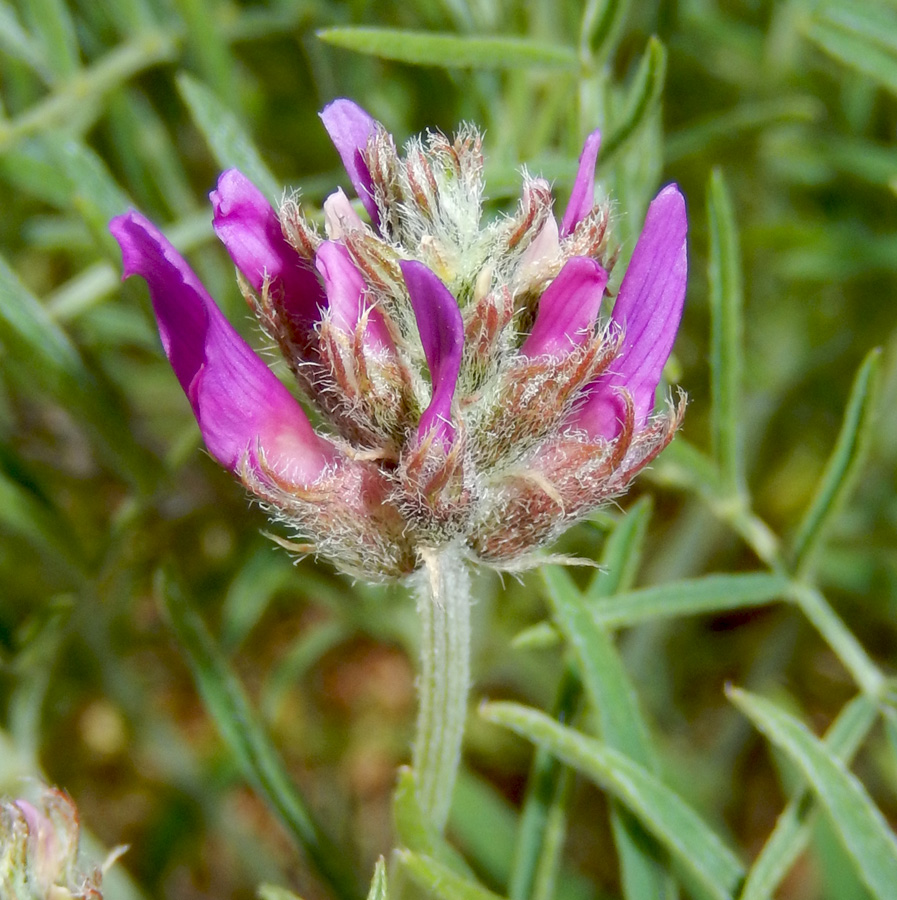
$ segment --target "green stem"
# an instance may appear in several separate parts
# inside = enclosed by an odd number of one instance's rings
[[[419,803],[426,819],[437,832],[442,832],[446,824],[461,754],[470,679],[470,578],[464,562],[454,547],[423,552],[424,566],[416,577],[417,605],[421,623],[421,667],[418,686],[420,703],[416,736],[413,749],[413,763],[417,780]]]

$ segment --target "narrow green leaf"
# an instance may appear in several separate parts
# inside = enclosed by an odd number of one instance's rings
[[[531,900],[537,887],[544,890],[550,880],[549,871],[558,864],[558,832],[564,828],[565,811],[570,788],[569,772],[548,749],[538,746],[531,765],[513,853],[508,895],[511,900]],[[566,665],[561,677],[552,711],[553,717],[558,720],[573,721],[578,713],[582,691],[579,677],[571,665]]]
[[[387,900],[388,896],[388,887],[386,866],[382,855],[378,860],[375,867],[375,871],[367,897],[367,900]]]
[[[743,574],[715,574],[632,591],[616,595],[590,608],[591,615],[598,624],[608,628],[627,627],[644,621],[683,616],[722,612],[769,603],[785,597],[791,583],[785,576],[759,572]]]
[[[528,68],[558,68],[574,72],[579,70],[578,56],[572,48],[524,38],[497,36],[493,37],[461,36],[444,33],[413,31],[381,28],[346,27],[320,30],[316,33],[320,39],[335,46],[378,57],[416,65],[456,68],[503,69]]]
[[[629,0],[586,0],[580,27],[580,47],[584,57],[592,57],[594,64],[599,65],[610,57],[616,44],[619,32],[629,8]]]
[[[48,63],[44,49],[23,27],[19,20],[15,8],[3,1],[0,5],[0,49],[11,57],[19,60],[24,63],[42,78],[47,83],[52,82],[53,78],[52,70]]]
[[[791,758],[812,788],[840,839],[854,863],[861,878],[879,900],[895,900],[897,896],[897,839],[861,783],[832,752],[799,721],[770,701],[732,687],[728,693],[734,703],[770,741]]]
[[[625,754],[634,762],[653,772],[656,761],[647,726],[642,716],[634,689],[608,632],[595,622],[582,596],[566,571],[556,566],[545,566],[542,571],[556,622],[574,653],[583,685],[599,724],[599,735],[607,746]],[[643,837],[633,833],[634,822],[628,822],[625,812],[615,807],[612,811],[612,825],[621,863],[625,896],[633,900],[667,897],[669,889],[666,876],[658,864],[658,854]]]
[[[749,870],[740,900],[768,900],[804,850],[811,834],[809,827],[816,809],[811,792],[805,788],[793,796],[777,820],[775,828]],[[845,763],[850,761],[876,721],[878,712],[876,702],[861,693],[842,710],[825,737],[825,745],[835,758]]]
[[[44,48],[44,56],[56,75],[63,78],[72,76],[80,66],[78,42],[72,17],[64,0],[26,0],[25,12],[32,31],[40,40]]]
[[[125,192],[117,184],[103,161],[95,152],[79,141],[73,140],[61,140],[56,138],[54,154],[59,166],[69,180],[70,204],[82,217],[99,245],[105,249],[108,255],[118,261],[120,254],[118,246],[108,229],[108,223],[115,216],[127,210],[133,203]]]
[[[640,561],[642,549],[648,525],[653,509],[653,502],[650,495],[645,495],[630,507],[606,538],[600,562],[601,568],[596,571],[584,595],[586,602],[592,603],[624,590],[630,588],[635,579]]]
[[[236,167],[262,191],[273,204],[279,202],[283,189],[268,169],[250,137],[234,113],[224,105],[210,89],[184,72],[177,76],[177,85],[183,99],[197,127],[201,132],[218,164],[224,169]]]
[[[275,721],[281,713],[284,701],[289,691],[299,683],[307,671],[319,661],[323,656],[348,638],[351,633],[346,625],[339,621],[329,621],[316,626],[300,635],[286,653],[276,662],[262,687],[260,704],[264,718],[268,721]]]
[[[508,800],[488,781],[462,767],[456,783],[448,828],[454,841],[476,869],[489,879],[491,883],[503,885],[507,883],[514,846],[514,839],[517,826],[517,813]]]
[[[711,322],[711,339],[710,358],[712,407],[711,412],[713,449],[724,487],[734,495],[742,491],[744,480],[739,418],[743,364],[743,291],[739,243],[732,203],[721,170],[714,170],[708,184],[707,201],[710,236],[710,252],[708,269]]]
[[[358,892],[344,854],[332,843],[312,817],[304,800],[285,768],[276,750],[251,706],[242,686],[199,616],[181,594],[173,579],[167,577],[162,587],[161,594],[169,620],[186,655],[205,706],[245,777],[268,802],[321,873],[343,900],[356,897]]]
[[[80,71],[76,77],[62,81],[53,93],[14,119],[0,123],[0,152],[4,152],[18,141],[52,127],[67,125],[74,121],[84,125],[102,112],[101,101],[106,93],[119,86],[139,72],[169,59],[174,55],[175,44],[170,35],[160,31],[151,31],[122,43],[88,68]]]
[[[658,107],[662,95],[666,72],[667,58],[665,47],[657,38],[651,37],[628,93],[626,104],[620,120],[613,122],[609,133],[601,145],[600,160],[605,166],[636,135]]]
[[[598,624],[569,574],[559,566],[544,566],[541,571],[556,622],[575,657],[584,688],[600,725],[599,734],[606,745],[625,754],[636,763],[650,770],[656,763],[648,733],[633,688],[606,628]]]
[[[499,896],[476,882],[470,878],[460,875],[445,865],[428,856],[401,849],[397,854],[400,864],[418,886],[440,900],[502,900]]]
[[[897,25],[897,17],[890,13],[884,20],[871,11],[863,11],[859,4],[852,4],[852,9],[823,8],[822,12],[806,26],[805,35],[827,54],[875,80],[892,93],[897,94],[897,41],[893,38]]]
[[[47,504],[24,486],[0,471],[0,529],[10,534],[16,534],[24,538],[36,547],[55,565],[62,564],[68,571],[82,576],[86,574],[85,564],[81,556],[77,533],[59,511]]]
[[[799,526],[792,545],[791,555],[795,572],[803,572],[809,566],[813,552],[819,545],[835,514],[851,488],[853,480],[862,462],[874,422],[878,375],[881,365],[881,350],[876,348],[867,354],[855,377],[841,429],[814,496]]]
[[[743,868],[735,855],[686,802],[645,769],[617,751],[570,728],[563,726],[539,711],[512,703],[490,703],[481,707],[481,714],[489,721],[508,728],[534,743],[547,748],[555,755],[609,792],[632,812],[642,824],[700,884],[710,898],[730,900],[743,877]]]
[[[257,895],[259,900],[303,900],[298,895],[288,889],[276,885],[268,884],[261,884],[258,888]]]
[[[246,638],[261,618],[276,593],[289,585],[295,576],[295,571],[287,556],[274,552],[273,548],[266,546],[254,553],[241,568],[230,584],[224,599],[221,620],[221,644],[227,653],[233,653]]]
[[[235,76],[237,62],[223,38],[218,20],[219,5],[205,0],[174,0],[173,4],[184,21],[187,48],[192,54],[202,75],[207,83],[215,86],[215,96],[232,104],[237,103],[239,98]]]
[[[0,256],[0,344],[13,364],[21,366],[35,386],[59,404],[73,412],[79,423],[86,425],[95,436],[104,453],[143,489],[148,490],[152,484],[154,463],[147,451],[137,443],[130,431],[117,399],[86,365],[66,333],[52,320],[43,306],[24,286],[4,259]]]
[[[396,836],[401,845],[417,853],[425,854],[464,877],[473,877],[472,872],[463,859],[444,839],[432,825],[425,816],[419,802],[419,794],[414,772],[410,767],[404,766],[399,771],[397,784],[393,799],[393,814]]]
[[[743,140],[746,133],[768,130],[778,123],[802,123],[815,121],[823,117],[826,111],[824,106],[816,97],[796,96],[790,95],[769,100],[740,103],[726,112],[713,114],[700,119],[668,136],[664,143],[664,159],[667,165],[697,154],[708,152],[708,148],[720,142]]]
[[[768,604],[794,595],[792,581],[786,576],[772,573],[758,572],[742,574],[715,574],[619,593],[589,605],[589,613],[596,624],[604,628],[615,629],[629,627],[649,621],[684,616],[711,614]],[[515,648],[542,649],[556,645],[559,639],[558,630],[549,622],[540,622],[521,631],[514,639]]]

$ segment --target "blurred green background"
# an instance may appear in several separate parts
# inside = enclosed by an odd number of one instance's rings
[[[606,134],[598,179],[613,198],[624,259],[651,197],[664,182],[678,180],[689,202],[691,276],[685,318],[669,373],[691,396],[683,434],[627,499],[567,535],[560,550],[597,559],[608,532],[640,495],[639,522],[648,529],[621,587],[651,586],[718,572],[757,573],[794,561],[861,362],[877,346],[857,433],[825,523],[825,543],[800,572],[817,584],[883,673],[892,671],[897,645],[897,415],[897,142],[897,5],[892,2],[449,0],[233,3],[220,0],[3,0],[0,4],[0,720],[0,781],[7,792],[38,771],[73,794],[85,825],[102,844],[130,843],[107,897],[250,898],[261,881],[290,887],[308,900],[328,896],[276,815],[245,783],[245,771],[205,710],[160,596],[173,585],[207,625],[222,662],[237,675],[306,801],[366,880],[376,857],[392,846],[390,801],[397,765],[407,762],[414,718],[415,613],[402,588],[367,588],[306,560],[296,565],[265,536],[265,516],[199,447],[198,428],[159,347],[143,283],[119,284],[120,258],[105,223],[135,205],[167,229],[236,326],[260,346],[223,249],[213,239],[206,196],[222,167],[238,164],[274,196],[298,188],[311,212],[345,178],[316,114],[334,96],[351,96],[403,140],[417,131],[472,121],[484,128],[491,213],[510,209],[523,165],[552,179],[563,203],[585,133],[600,125]],[[761,849],[794,777],[724,696],[728,681],[771,695],[821,733],[855,691],[856,676],[792,603],[695,616],[653,616],[621,633],[619,647],[652,731],[665,777],[748,859]],[[518,580],[479,575],[474,694],[551,708],[565,654],[549,633],[513,638],[546,617],[543,583],[535,572]],[[504,891],[532,750],[471,713],[465,766],[449,833],[488,886]],[[571,794],[561,894],[570,899],[621,895],[603,795],[579,781]],[[741,249],[724,257],[726,309],[738,311],[738,256],[743,263],[743,315],[710,347],[708,180],[717,167],[727,184]],[[867,897],[825,825],[777,896],[842,900]],[[897,820],[897,741],[877,726],[863,744],[856,768],[884,813]],[[413,29],[466,37],[515,36],[533,40],[522,52],[419,48],[409,38],[375,43],[353,25]],[[713,374],[729,363],[737,382],[723,413]],[[738,424],[737,449],[726,458],[725,415]],[[711,458],[733,477],[719,485],[705,462]]]

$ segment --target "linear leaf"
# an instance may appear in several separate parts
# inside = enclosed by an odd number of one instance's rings
[[[577,71],[580,65],[576,53],[572,48],[535,40],[508,36],[484,37],[381,28],[346,27],[320,30],[316,33],[320,39],[335,46],[383,58],[411,64],[452,68],[514,69],[543,67]]]
[[[734,495],[743,488],[743,467],[739,418],[743,364],[743,289],[739,242],[731,199],[721,171],[714,170],[708,184],[707,201],[710,238],[710,251],[708,271],[710,289],[711,337],[710,359],[712,407],[712,433],[714,453],[724,486]]]
[[[538,747],[533,759],[527,781],[526,793],[517,831],[510,875],[508,895],[511,900],[531,900],[537,887],[544,887],[549,880],[549,872],[556,864],[558,853],[558,832],[563,828],[567,801],[570,791],[570,773],[547,748]],[[571,665],[567,665],[563,671],[552,710],[554,720],[573,721],[579,711],[581,692],[581,681]]]
[[[665,82],[667,59],[666,49],[657,38],[651,37],[628,93],[625,109],[619,121],[614,122],[607,137],[602,144],[600,155],[601,162],[606,165],[616,153],[622,150],[631,138],[637,134],[641,127],[658,107]]]
[[[600,736],[607,745],[627,755],[635,762],[649,769],[653,768],[655,761],[650,739],[632,686],[610,637],[605,629],[598,625],[569,574],[559,566],[546,566],[541,569],[554,617],[568,645],[573,651],[584,688],[600,724]]]
[[[729,690],[729,697],[766,737],[792,759],[808,782],[828,815],[831,823],[865,883],[879,900],[895,900],[897,896],[897,839],[861,783],[832,752],[799,721],[770,701],[735,688]]]
[[[455,787],[449,823],[449,830],[458,846],[476,868],[496,884],[505,884],[508,879],[510,865],[514,850],[514,839],[517,826],[517,813],[508,800],[493,786],[483,778],[461,767]]]
[[[595,622],[581,594],[566,571],[556,566],[546,566],[542,571],[555,619],[575,656],[583,685],[599,724],[599,733],[606,745],[625,754],[634,762],[651,771],[656,768],[656,761],[647,726],[643,718],[634,689],[608,632]],[[612,825],[620,858],[625,896],[632,899],[661,898],[668,895],[667,879],[658,865],[658,853],[638,830],[637,823],[629,820],[622,809],[612,808]]]
[[[897,42],[893,37],[897,22],[897,17],[891,15],[883,22],[879,16],[865,14],[854,6],[852,10],[824,9],[818,17],[810,21],[806,28],[806,36],[830,56],[874,79],[891,92],[897,94]]]
[[[489,703],[481,708],[481,714],[489,721],[506,727],[548,750],[609,792],[628,808],[648,831],[653,834],[701,885],[709,897],[719,900],[730,900],[743,877],[743,867],[735,855],[686,802],[645,769],[603,743],[563,726],[539,711],[515,703]]]
[[[804,789],[793,796],[777,820],[775,828],[749,870],[740,900],[767,900],[774,892],[805,848],[811,833],[809,827],[815,807],[810,790]],[[876,702],[861,693],[843,709],[825,736],[825,745],[836,758],[843,762],[849,762],[876,721],[878,712]]]
[[[0,256],[0,345],[8,355],[11,362],[21,366],[35,386],[57,403],[68,409],[93,433],[105,454],[119,465],[128,476],[143,489],[149,489],[153,475],[154,462],[149,454],[136,440],[129,430],[118,400],[106,385],[87,366],[66,333],[53,321],[43,306],[24,286],[4,259]]]
[[[290,832],[339,895],[347,900],[357,896],[357,887],[343,856],[313,819],[303,798],[287,772],[275,748],[250,704],[241,684],[201,619],[182,595],[172,578],[167,577],[160,592],[171,624],[186,655],[205,706],[245,777],[275,810]]]
[[[393,815],[397,840],[401,845],[414,852],[424,854],[464,877],[473,877],[472,872],[458,853],[442,837],[425,816],[419,802],[419,793],[413,769],[407,766],[400,769],[396,788],[393,798]]]
[[[591,608],[591,613],[597,623],[609,628],[625,627],[649,620],[720,612],[766,604],[781,598],[786,594],[790,583],[785,576],[760,572],[743,574],[715,574],[632,591],[616,595]]]
[[[248,133],[235,115],[208,87],[185,73],[180,73],[177,78],[177,85],[183,99],[197,127],[202,134],[218,164],[224,169],[236,167],[262,191],[272,203],[278,203],[284,190],[267,167]]]
[[[877,347],[867,354],[855,377],[842,424],[836,443],[819,483],[815,494],[798,528],[791,548],[794,571],[802,571],[809,565],[813,551],[817,548],[827,527],[851,488],[853,479],[862,461],[873,425],[878,378],[881,362],[881,351]]]
[[[375,871],[367,897],[367,900],[387,900],[388,896],[387,883],[387,873],[384,858],[380,857],[377,862],[375,867]]]
[[[27,17],[35,35],[42,42],[44,49],[44,57],[57,75],[63,78],[72,76],[80,66],[78,43],[74,23],[65,0],[27,0],[25,7]]]
[[[707,152],[708,148],[719,142],[731,142],[743,138],[746,132],[766,130],[779,123],[800,123],[816,121],[825,115],[825,106],[815,97],[787,95],[776,99],[740,103],[728,111],[703,117],[671,134],[664,143],[664,161],[669,165],[693,155]]]
[[[592,56],[595,63],[599,64],[610,56],[615,46],[619,31],[628,11],[630,0],[587,0],[583,13],[580,29],[580,47],[584,54]]]
[[[501,900],[498,895],[469,878],[458,874],[450,868],[428,856],[401,849],[396,855],[402,867],[410,874],[413,881],[420,887],[441,900]]]
[[[22,61],[38,74],[47,84],[54,79],[43,48],[38,43],[23,27],[19,20],[15,8],[3,1],[0,5],[0,49],[11,57]]]
[[[85,568],[77,533],[57,510],[46,503],[13,478],[0,471],[0,529],[8,533],[19,535],[40,549],[53,564],[62,564],[71,572],[84,576]]]
[[[632,505],[607,536],[600,561],[602,567],[596,571],[584,595],[586,601],[592,603],[631,587],[637,573],[647,528],[653,509],[653,502],[650,495],[645,495]]]

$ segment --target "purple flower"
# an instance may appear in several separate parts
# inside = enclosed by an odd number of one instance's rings
[[[635,428],[642,427],[654,408],[655,392],[678,331],[686,291],[687,269],[686,235],[687,223],[684,199],[675,185],[669,185],[650,204],[643,230],[638,240],[618,295],[611,319],[623,335],[622,347],[612,366],[584,391],[586,398],[570,420],[593,436],[612,439],[622,431],[626,415],[625,391],[631,397]]]
[[[314,432],[304,411],[279,380],[231,326],[188,265],[154,225],[138,213],[132,212],[114,219],[109,227],[123,249],[124,276],[141,275],[148,284],[164,350],[192,407],[209,453],[222,465],[238,473],[245,464],[257,470],[264,464],[287,480],[305,484],[314,483],[337,456],[334,446]],[[240,245],[239,254],[244,265],[250,266],[247,240]]]
[[[401,155],[384,128],[350,100],[336,100],[320,114],[363,209],[362,216],[340,190],[324,201],[325,239],[290,199],[277,212],[242,174],[226,171],[212,195],[215,230],[242,276],[243,290],[268,336],[282,350],[306,400],[316,407],[327,433],[316,433],[298,402],[230,326],[183,259],[148,221],[134,211],[112,221],[112,230],[122,247],[125,275],[140,274],[147,280],[165,351],[195,413],[209,451],[316,551],[347,571],[377,579],[403,576],[416,568],[428,548],[461,541],[471,556],[496,567],[518,566],[575,521],[616,494],[670,441],[683,413],[683,403],[654,414],[654,396],[679,326],[686,284],[686,220],[684,199],[672,184],[653,200],[609,319],[601,315],[614,259],[607,205],[594,203],[595,167],[600,139],[597,130],[586,139],[569,202],[559,225],[548,182],[527,177],[516,213],[482,224],[483,164],[480,134],[467,126],[453,140],[437,132],[411,140]]]

